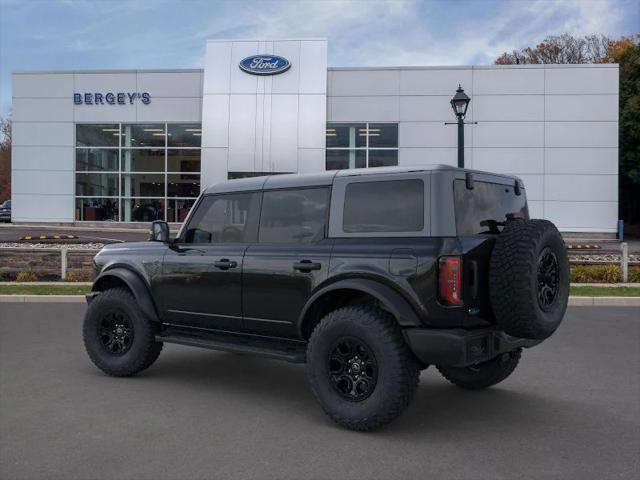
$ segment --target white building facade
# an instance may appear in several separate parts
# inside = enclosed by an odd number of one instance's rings
[[[525,183],[532,217],[549,218],[565,232],[616,232],[618,215],[618,65],[555,65],[333,68],[327,66],[327,40],[319,39],[267,41],[253,40],[208,41],[204,69],[112,71],[20,72],[13,75],[12,213],[14,222],[147,221],[160,218],[173,222],[182,221],[201,189],[215,182],[246,176],[294,172],[304,173],[346,168],[372,168],[389,165],[416,166],[437,163],[457,164],[457,127],[444,124],[455,120],[449,101],[460,83],[471,100],[465,130],[465,167],[519,175]]]

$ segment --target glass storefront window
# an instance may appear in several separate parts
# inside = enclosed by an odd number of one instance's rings
[[[76,146],[103,147],[118,147],[120,132],[119,124],[78,124],[76,127]]]
[[[365,134],[366,124],[346,124],[332,123],[327,125],[326,130],[326,144],[327,148],[335,147],[346,148],[355,148],[366,147],[366,136]]]
[[[123,198],[121,202],[122,206],[122,221],[145,222],[150,222],[156,220],[164,220],[165,202],[164,198],[139,199],[135,198]]]
[[[201,147],[201,140],[202,130],[200,124],[168,124],[168,147]]]
[[[76,148],[76,171],[111,171],[118,172],[118,149],[92,148]]]
[[[121,168],[123,172],[165,172],[165,149],[135,149],[127,148],[122,150],[122,163]]]
[[[193,206],[195,202],[195,199],[169,199],[167,205],[167,222],[184,222],[190,210]]]
[[[345,169],[362,168],[366,167],[366,150],[326,150],[326,170],[332,170]]]
[[[118,197],[118,175],[109,173],[78,173],[76,176],[76,196],[107,197]]]
[[[169,149],[167,152],[167,172],[186,173],[200,173],[201,156],[200,149]]]
[[[167,197],[196,197],[200,191],[200,175],[176,174],[168,174],[167,179]]]
[[[328,123],[326,129],[326,170],[390,166],[398,165],[398,125],[383,123],[356,123],[352,124],[336,123]]]
[[[77,221],[110,221],[143,222],[166,218],[169,222],[182,222],[200,193],[201,149],[201,123],[169,123],[117,124],[76,124],[75,172],[76,180],[76,196],[75,217]]]
[[[76,198],[75,213],[75,221],[117,221],[119,213],[118,208],[118,199],[102,198]]]
[[[165,124],[124,124],[122,127],[122,147],[164,147],[165,145],[166,131]]]
[[[121,194],[125,197],[164,197],[165,193],[165,174],[122,174],[122,187]]]

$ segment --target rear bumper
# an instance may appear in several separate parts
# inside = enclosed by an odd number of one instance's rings
[[[532,340],[519,338],[508,335],[496,327],[469,330],[461,329],[429,329],[411,328],[403,330],[404,337],[410,348],[419,360],[425,365],[430,364],[455,367],[463,367],[487,361],[503,353],[524,347],[528,348],[539,344],[543,340]]]

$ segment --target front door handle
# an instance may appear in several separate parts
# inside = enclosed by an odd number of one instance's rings
[[[214,266],[219,269],[224,270],[226,270],[237,267],[237,263],[238,262],[227,259],[221,259],[219,260],[214,262]]]
[[[293,263],[293,267],[294,269],[302,272],[309,272],[313,270],[320,270],[321,268],[321,264],[316,262],[313,262],[309,260],[301,260],[303,261]]]

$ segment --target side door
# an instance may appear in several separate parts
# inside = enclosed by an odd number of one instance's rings
[[[243,310],[245,326],[250,332],[285,337],[295,337],[298,316],[316,286],[327,277],[333,240],[326,238],[330,188],[324,187],[294,188],[264,191],[259,226],[258,243],[251,245],[245,253],[243,273]]]
[[[164,258],[161,277],[156,290],[161,301],[163,321],[181,325],[213,329],[242,330],[242,317],[241,285],[244,254],[250,244],[256,240],[261,195],[257,192],[244,192],[204,196],[179,237],[169,248]]]

